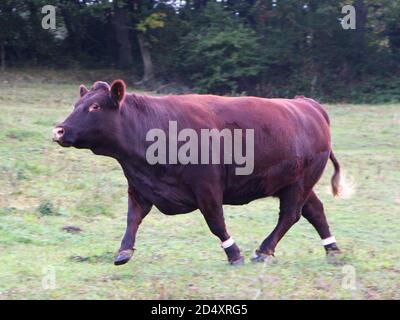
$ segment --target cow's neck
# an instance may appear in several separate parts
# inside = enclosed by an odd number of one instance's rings
[[[147,101],[149,98],[132,94],[127,94],[124,103],[121,108],[121,113],[120,122],[117,131],[118,140],[116,149],[111,156],[117,159],[123,169],[125,174],[130,182],[134,181],[142,183],[142,180],[150,178],[153,174],[155,168],[146,161],[146,135],[149,130],[156,127],[160,128],[163,124],[159,114],[158,108]]]

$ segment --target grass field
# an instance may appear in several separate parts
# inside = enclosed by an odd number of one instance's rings
[[[142,224],[137,241],[137,250],[131,262],[116,268],[112,262],[125,228],[126,210],[126,181],[118,165],[114,160],[93,155],[90,151],[62,148],[51,142],[51,126],[68,115],[77,96],[79,82],[61,83],[38,83],[29,79],[6,81],[0,79],[0,299],[218,299],[400,299],[400,105],[327,105],[331,120],[335,153],[347,175],[353,179],[355,192],[350,199],[334,199],[329,191],[328,183],[332,172],[331,163],[316,189],[324,203],[331,227],[344,253],[337,263],[327,263],[317,232],[302,218],[279,243],[274,261],[266,265],[250,263],[249,259],[259,244],[274,227],[277,218],[278,202],[272,199],[263,199],[244,206],[225,206],[225,215],[229,229],[246,257],[246,265],[239,267],[229,266],[217,239],[209,231],[199,212],[178,216],[165,216],[154,209]],[[71,233],[62,230],[66,226],[80,227],[81,232]]]

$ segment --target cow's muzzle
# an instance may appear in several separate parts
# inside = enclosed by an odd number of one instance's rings
[[[72,144],[65,140],[65,130],[63,127],[59,126],[53,128],[53,141],[57,142],[58,143],[62,146],[64,147],[68,147],[72,145]]]
[[[64,128],[60,127],[57,127],[53,128],[53,141],[57,141],[57,142],[61,140],[64,135],[65,131]]]

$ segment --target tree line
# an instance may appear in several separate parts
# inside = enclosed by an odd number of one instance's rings
[[[343,1],[320,0],[68,0],[1,0],[0,5],[0,62],[2,71],[12,67],[41,66],[60,68],[120,68],[131,71],[132,78],[139,85],[153,89],[163,83],[179,83],[197,92],[223,94],[243,94],[270,97],[278,96],[289,97],[299,94],[313,96],[333,101],[376,102],[400,101],[400,2],[388,0],[365,0]],[[40,9],[49,3],[56,8],[56,29],[43,29],[41,23],[44,15]],[[344,5],[353,5],[356,13],[356,29],[343,29],[341,21],[345,15],[341,10]]]

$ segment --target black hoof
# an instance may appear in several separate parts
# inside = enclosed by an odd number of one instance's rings
[[[340,266],[344,265],[345,263],[345,258],[342,254],[342,252],[338,249],[336,250],[328,250],[326,253],[326,259],[328,263],[333,265]]]
[[[263,262],[267,262],[271,260],[273,256],[271,255],[266,254],[262,253],[256,253],[256,255],[250,260],[254,263]]]
[[[244,263],[244,257],[242,256],[241,255],[238,259],[234,260],[230,260],[229,263],[230,265],[235,266],[243,265]]]
[[[130,260],[133,255],[134,251],[133,249],[126,249],[128,250],[123,250],[119,252],[117,257],[114,260],[114,265],[122,265],[126,263]]]
[[[329,256],[336,256],[341,254],[342,253],[340,249],[336,248],[338,249],[332,249],[326,250],[326,255]]]
[[[335,256],[342,253],[339,248],[338,248],[335,243],[335,246],[331,248],[325,248],[326,255],[329,256]]]

